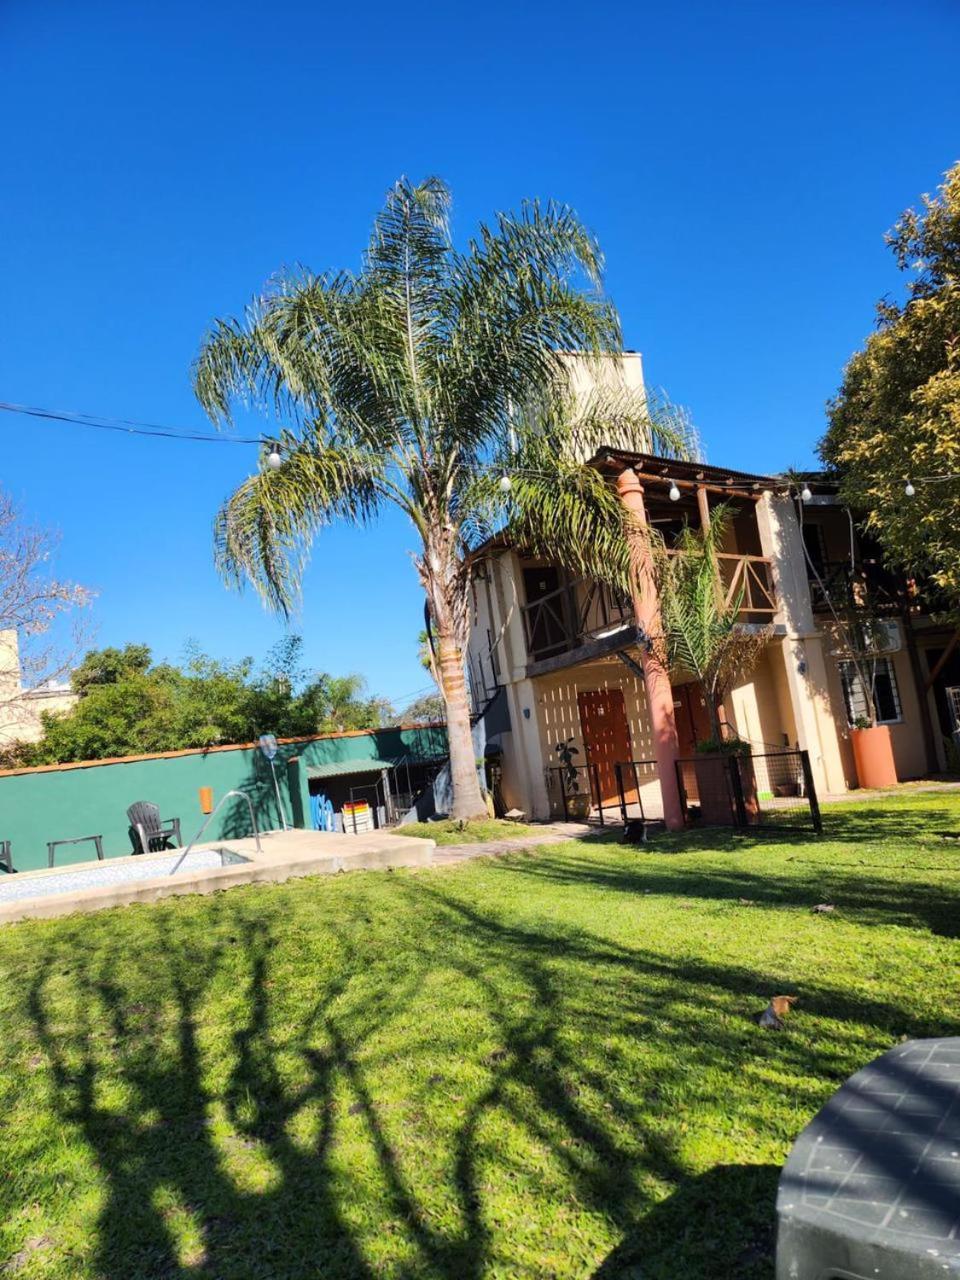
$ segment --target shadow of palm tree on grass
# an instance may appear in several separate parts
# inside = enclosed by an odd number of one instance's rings
[[[262,888],[71,922],[39,933],[20,1007],[53,1084],[36,1104],[50,1111],[41,1198],[55,1202],[64,1178],[78,1189],[72,1232],[87,1244],[59,1274],[102,1280],[277,1278],[478,1280],[486,1275],[629,1277],[643,1258],[644,1277],[769,1279],[774,1168],[804,1123],[848,1074],[898,1037],[945,1032],[905,1001],[854,995],[825,979],[805,997],[802,1030],[770,1037],[749,1021],[760,994],[778,988],[784,976],[686,948],[677,954],[609,936],[572,915],[530,913],[528,884],[639,895],[644,889],[720,901],[746,891],[775,907],[794,905],[797,886],[776,875],[765,888],[732,868],[684,872],[682,856],[652,870],[597,846],[588,854],[513,856],[487,866],[487,894],[478,898],[467,875],[371,876],[345,882]],[[732,1168],[715,1154],[746,1143],[759,1164]],[[892,913],[895,905],[866,887],[861,909]],[[64,1173],[60,1152],[77,1143]]]

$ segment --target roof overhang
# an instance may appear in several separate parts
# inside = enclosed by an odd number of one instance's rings
[[[308,766],[306,771],[308,779],[322,779],[334,777],[341,777],[379,774],[394,767],[394,761],[379,759],[356,759],[321,763],[323,764]]]
[[[650,484],[660,484],[667,488],[674,483],[680,488],[695,489],[699,487],[731,497],[737,496],[757,498],[765,491],[776,491],[783,488],[784,482],[781,478],[738,471],[727,468],[715,467],[702,462],[677,460],[646,453],[636,453],[613,448],[600,448],[587,464],[612,477],[630,469],[643,481]]]

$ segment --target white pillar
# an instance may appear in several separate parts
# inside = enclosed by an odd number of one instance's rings
[[[837,719],[844,709],[835,709],[830,698],[823,635],[816,627],[810,595],[802,537],[792,500],[765,492],[757,504],[757,519],[763,554],[771,560],[779,609],[776,621],[784,631],[780,648],[800,747],[808,751],[815,784],[821,793],[837,793],[847,790],[840,749],[841,722]]]
[[[544,772],[544,751],[537,711],[535,686],[526,676],[527,653],[522,614],[522,575],[518,556],[511,550],[492,559],[494,608],[498,630],[503,632],[500,648],[501,678],[505,687],[511,727],[510,735],[504,735],[504,787],[530,819],[546,819],[550,817],[550,807]]]

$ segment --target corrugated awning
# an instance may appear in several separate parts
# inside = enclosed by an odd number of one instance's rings
[[[389,760],[375,759],[361,759],[330,762],[318,765],[308,766],[306,771],[308,779],[319,779],[343,776],[379,774],[384,770],[392,769],[395,763]]]

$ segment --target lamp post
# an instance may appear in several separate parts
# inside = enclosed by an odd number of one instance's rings
[[[262,734],[259,739],[259,746],[265,758],[269,761],[277,800],[279,814],[283,831],[289,830],[289,826],[284,813],[279,786],[275,768],[275,760],[278,749],[277,740],[275,734]]]

